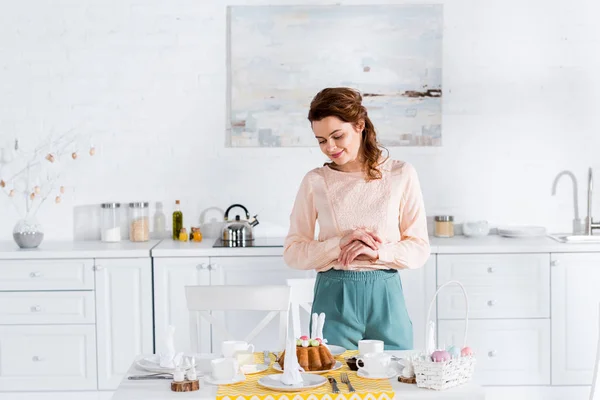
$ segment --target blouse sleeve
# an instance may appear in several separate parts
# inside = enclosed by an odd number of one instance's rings
[[[379,250],[379,257],[375,264],[382,264],[395,269],[414,269],[422,267],[430,256],[430,248],[425,209],[420,185],[416,171],[413,166],[407,163],[403,167],[402,173],[407,175],[407,182],[400,206],[400,217],[399,226],[401,238],[398,242],[384,244]]]
[[[340,253],[340,246],[339,248],[340,237],[333,237],[322,241],[314,240],[317,217],[317,211],[315,207],[314,200],[313,188],[310,181],[310,172],[303,179],[296,197],[290,218],[290,226],[289,231],[284,243],[284,252],[283,254],[285,263],[292,268],[301,270],[320,269],[324,268],[337,259]]]

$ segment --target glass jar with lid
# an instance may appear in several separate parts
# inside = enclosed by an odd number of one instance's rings
[[[129,239],[133,242],[143,242],[149,240],[149,202],[133,202],[129,204],[129,216],[128,220],[129,224]]]
[[[449,238],[454,236],[454,220],[453,216],[447,215],[439,215],[434,217],[435,223],[435,231],[434,235],[437,237]]]
[[[101,241],[106,242],[119,242],[121,239],[121,224],[120,203],[101,203]]]

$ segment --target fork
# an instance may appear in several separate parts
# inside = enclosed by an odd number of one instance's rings
[[[352,385],[347,374],[348,373],[341,373],[340,377],[342,382],[343,383],[344,383],[348,386],[349,390],[349,392],[355,392],[355,390]]]

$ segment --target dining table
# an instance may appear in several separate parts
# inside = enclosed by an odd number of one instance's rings
[[[171,380],[165,379],[131,380],[127,378],[131,376],[137,376],[152,373],[141,369],[138,365],[137,360],[145,356],[140,356],[133,360],[130,367],[113,395],[112,400],[184,400],[188,399],[203,400],[216,400],[218,386],[204,382],[202,372],[199,372],[199,390],[188,392],[176,392],[171,390]],[[400,383],[396,377],[389,379],[394,393],[394,400],[436,400],[440,399],[459,400],[485,400],[485,389],[473,381],[468,382],[459,386],[439,391],[430,389],[420,388],[415,384]],[[389,351],[392,355],[401,356],[402,352]]]

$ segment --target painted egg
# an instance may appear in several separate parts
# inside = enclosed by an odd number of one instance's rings
[[[302,335],[299,339],[304,341],[305,340],[309,340],[309,337],[305,335],[303,337]]]
[[[302,344],[302,340],[301,339],[297,339],[296,341],[296,345],[299,346],[303,345]]]
[[[461,350],[456,346],[455,346],[452,345],[447,348],[448,353],[450,354],[451,358],[456,358],[460,357],[461,353]]]
[[[474,354],[471,348],[467,346],[461,350],[461,356],[465,357],[470,356],[472,356]]]
[[[438,350],[433,352],[431,356],[433,361],[436,362],[444,362],[450,360],[450,355],[447,351],[443,350]]]
[[[302,347],[309,347],[309,340],[303,340],[302,343]]]

